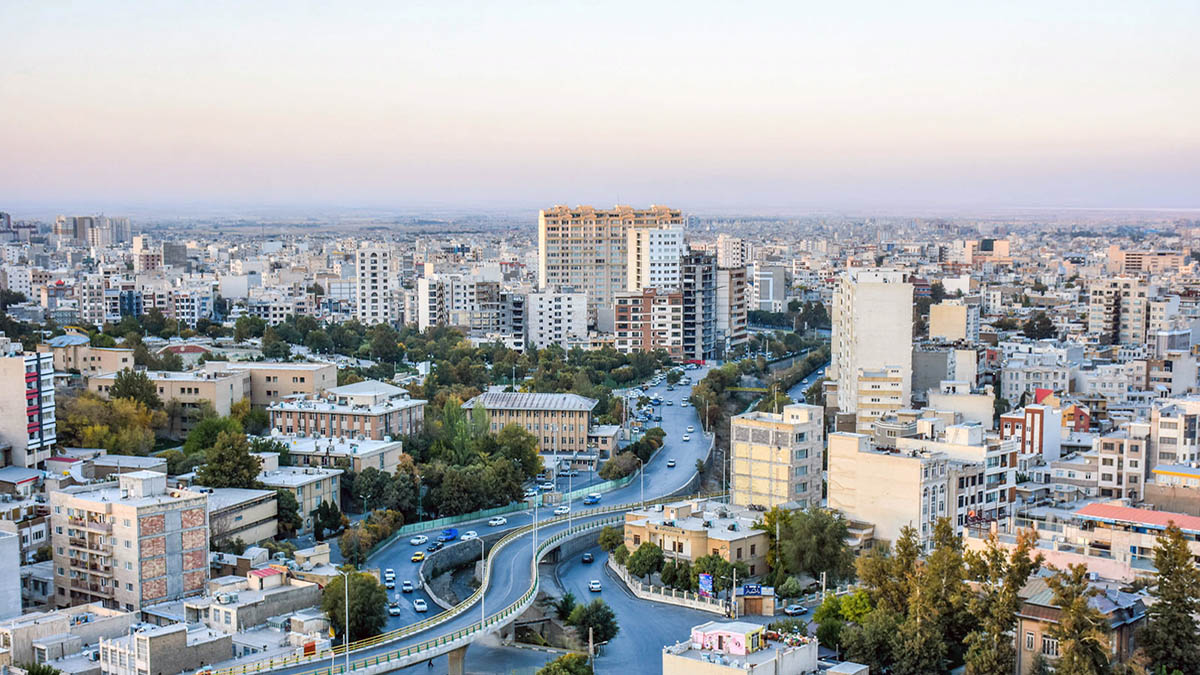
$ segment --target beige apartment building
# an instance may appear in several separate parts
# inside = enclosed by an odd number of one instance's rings
[[[53,556],[57,607],[93,602],[129,611],[201,592],[208,579],[208,543],[207,494],[181,489],[168,489],[166,474],[140,471],[120,475],[116,483],[70,487],[50,494]]]
[[[855,426],[858,433],[871,433],[876,422],[887,415],[893,413],[906,407],[909,383],[907,371],[900,367],[889,366],[877,369],[859,370],[857,380],[858,389],[856,399]]]
[[[370,466],[390,474],[395,472],[403,455],[403,443],[398,440],[353,439],[332,437],[319,438],[315,437],[281,436],[275,438],[287,444],[293,466],[335,467],[347,461],[352,471],[358,473]]]
[[[205,401],[212,405],[218,415],[229,416],[233,404],[249,397],[251,392],[250,372],[242,370],[219,369],[181,372],[165,371],[144,371],[155,387],[159,398],[165,403],[175,400],[182,404],[185,410],[198,410]],[[113,372],[90,377],[88,383],[88,389],[106,397],[115,382],[118,373]],[[186,417],[183,432],[190,430],[190,417]]]
[[[101,640],[99,647],[100,672],[104,675],[143,675],[187,672],[229,659],[233,651],[233,636],[204,626],[177,623],[171,625],[143,628],[129,635],[109,640]]]
[[[491,432],[496,433],[509,424],[517,424],[536,437],[541,451],[559,454],[584,452],[588,447],[588,434],[591,427],[591,412],[597,404],[596,400],[572,394],[529,393],[488,391],[464,403],[463,407],[470,410],[480,406],[488,413]]]
[[[767,573],[766,556],[769,539],[766,532],[752,527],[758,520],[758,513],[712,501],[696,499],[671,503],[627,512],[624,527],[624,544],[631,552],[647,540],[661,547],[666,559],[693,561],[697,558],[712,554],[731,562],[745,562],[753,576]]]
[[[824,410],[820,406],[793,404],[784,407],[780,413],[750,412],[731,418],[731,460],[730,479],[732,504],[739,506],[756,505],[766,507],[805,508],[819,505],[822,497],[822,456],[824,444]]]
[[[266,406],[280,402],[290,397],[309,397],[322,394],[327,390],[337,386],[337,368],[334,364],[295,362],[210,362],[205,363],[204,369],[210,373],[247,371],[250,377],[250,398],[253,406]]]
[[[370,380],[328,389],[323,393],[304,400],[288,400],[268,406],[271,428],[277,433],[302,437],[341,438],[383,441],[418,432],[423,427],[426,400],[410,399],[407,390],[379,381]]]
[[[589,312],[594,312],[595,307],[612,307],[615,294],[627,289],[629,232],[636,229],[659,229],[684,226],[684,218],[679,210],[654,205],[647,209],[637,209],[627,206],[617,206],[608,210],[585,206],[569,207],[560,205],[539,212],[538,227],[538,287],[543,290],[570,287],[576,292],[586,292]]]
[[[36,662],[43,663],[48,660],[43,640],[69,635],[78,638],[82,644],[91,645],[105,638],[113,638],[127,634],[132,626],[140,620],[139,614],[135,612],[112,609],[96,603],[91,603],[60,609],[27,613],[21,616],[0,622],[0,650],[7,650],[7,665]]]
[[[340,480],[343,470],[334,468],[304,467],[274,467],[264,469],[257,478],[270,489],[284,489],[292,491],[299,505],[299,513],[303,521],[300,533],[310,532],[313,527],[313,515],[322,502],[328,502],[341,509],[340,492]]]
[[[55,371],[63,372],[74,370],[85,376],[116,372],[128,368],[135,366],[133,349],[92,347],[87,336],[75,334],[66,334],[49,340],[45,343],[37,345],[37,352],[52,354]]]

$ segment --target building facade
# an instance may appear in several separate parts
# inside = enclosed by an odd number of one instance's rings
[[[750,412],[731,418],[730,463],[731,503],[737,506],[753,505],[767,507],[804,508],[820,505],[822,494],[822,475],[824,439],[824,410],[817,405],[793,404],[784,407],[780,413]]]
[[[0,442],[7,445],[3,458],[5,465],[37,468],[49,457],[57,440],[56,405],[53,355],[45,353],[25,353],[20,344],[0,335],[0,430]]]

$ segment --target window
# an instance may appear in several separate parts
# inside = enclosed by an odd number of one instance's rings
[[[1042,638],[1042,644],[1041,653],[1046,656],[1055,657],[1059,657],[1059,640],[1044,636]]]
[[[1025,638],[1025,649],[1030,651],[1034,649],[1035,640],[1035,636],[1033,632],[1027,632]]]

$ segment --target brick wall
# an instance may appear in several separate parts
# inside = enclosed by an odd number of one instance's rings
[[[140,536],[144,536],[160,534],[164,533],[165,529],[165,519],[163,515],[159,514],[157,515],[144,516],[139,519],[140,529]]]
[[[163,555],[165,552],[165,538],[161,536],[144,539],[141,543],[141,554],[143,558]]]
[[[204,508],[193,508],[182,511],[182,529],[204,526],[206,522],[206,516]]]

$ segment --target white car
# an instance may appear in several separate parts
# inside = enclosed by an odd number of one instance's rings
[[[602,588],[600,580],[594,579],[589,582],[588,587],[590,592],[601,592]]]
[[[570,511],[570,505],[563,505],[558,507],[553,510],[554,515],[567,515]]]
[[[419,535],[410,539],[410,544],[416,546],[425,545],[428,541],[428,537],[424,535]]]
[[[384,573],[385,580],[395,580],[395,571],[391,568],[387,568]]]
[[[685,399],[680,402],[680,406],[683,407],[691,407],[691,403],[686,399]]]
[[[400,616],[401,612],[398,602],[393,601],[389,603],[388,610],[389,615],[394,616]]]
[[[536,497],[539,493],[538,489],[532,488],[527,488],[524,492],[524,496],[527,498]]]
[[[692,433],[695,431],[694,426],[689,425],[686,429],[687,433]]]
[[[461,541],[465,541],[474,540],[478,538],[478,533],[472,530],[463,533],[460,538]]]
[[[682,437],[682,441],[687,442],[691,439],[690,435],[686,434],[685,433]]]
[[[426,612],[428,608],[427,603],[422,599],[417,599],[413,601],[413,609],[417,612]]]
[[[505,517],[498,516],[491,518],[488,522],[488,526],[494,527],[501,526],[507,524],[507,520]]]

